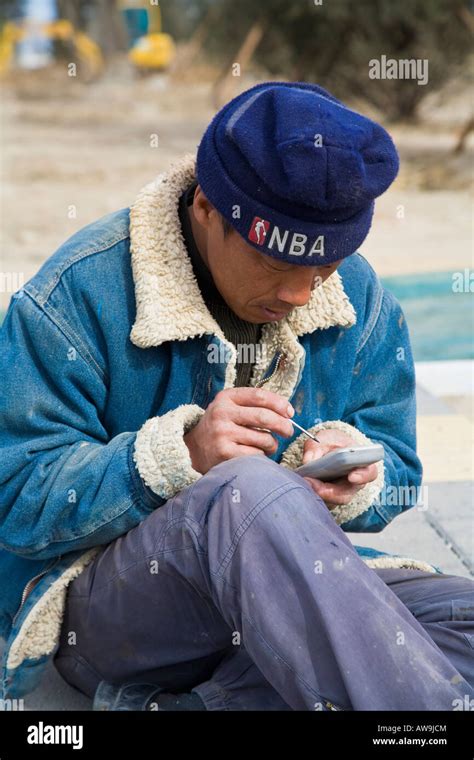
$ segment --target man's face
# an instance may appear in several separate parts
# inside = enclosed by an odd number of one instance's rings
[[[220,215],[207,200],[198,185],[196,190],[191,218],[197,246],[212,275],[215,285],[228,305],[240,318],[253,323],[264,323],[281,319],[295,307],[305,305],[310,299],[312,290],[322,284],[337,268],[341,260],[325,266],[305,266],[286,263],[258,251],[249,245],[234,229],[224,237],[224,231]]]

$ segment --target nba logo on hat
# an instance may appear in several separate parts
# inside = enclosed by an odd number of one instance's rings
[[[259,217],[255,217],[251,225],[248,236],[248,239],[255,243],[259,245],[263,245],[265,241],[266,237],[268,231],[270,226],[270,222],[263,219]]]

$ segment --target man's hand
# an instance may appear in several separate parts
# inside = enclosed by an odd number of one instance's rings
[[[346,476],[330,482],[325,482],[315,478],[308,477],[304,478],[312,488],[325,502],[329,509],[333,509],[336,505],[347,504],[352,500],[357,492],[367,483],[375,480],[378,473],[377,464],[373,464],[356,468],[349,472]],[[354,440],[339,430],[324,429],[317,432],[316,436],[322,443],[318,443],[310,439],[306,440],[304,445],[303,464],[321,457],[328,452],[349,446],[358,445]]]
[[[265,432],[253,428],[265,428],[281,436],[289,437],[293,434],[294,428],[289,419],[294,412],[287,400],[275,393],[260,388],[240,387],[220,391],[208,407],[197,425],[184,436],[184,440],[189,450],[193,468],[203,474],[220,462],[240,456],[273,454],[279,446],[271,432]]]

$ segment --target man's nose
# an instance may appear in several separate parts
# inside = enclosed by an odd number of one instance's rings
[[[292,307],[302,306],[306,304],[310,299],[313,287],[314,276],[301,281],[292,283],[288,282],[281,285],[277,292],[277,299],[283,303],[291,304]]]

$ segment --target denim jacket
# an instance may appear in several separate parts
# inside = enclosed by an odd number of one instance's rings
[[[22,696],[37,686],[46,663],[56,651],[68,586],[106,544],[124,534],[201,475],[193,469],[183,435],[197,422],[216,393],[235,383],[236,347],[229,343],[207,309],[196,282],[179,226],[178,199],[195,177],[195,156],[187,156],[143,189],[132,207],[110,214],[73,235],[12,298],[0,334],[0,635],[7,640],[2,667],[2,698]],[[382,285],[367,260],[355,252],[313,293],[308,304],[295,309],[281,321],[265,324],[251,382],[287,397],[296,409],[295,422],[316,433],[321,428],[340,428],[358,443],[378,442],[386,451],[375,481],[364,486],[350,504],[337,506],[331,513],[346,532],[380,532],[397,514],[414,505],[423,470],[416,452],[414,367],[407,326],[399,303]],[[356,548],[370,566],[418,567],[432,572],[437,569],[419,560]],[[301,464],[304,436],[295,432],[293,439],[281,438],[272,459],[289,468]]]

